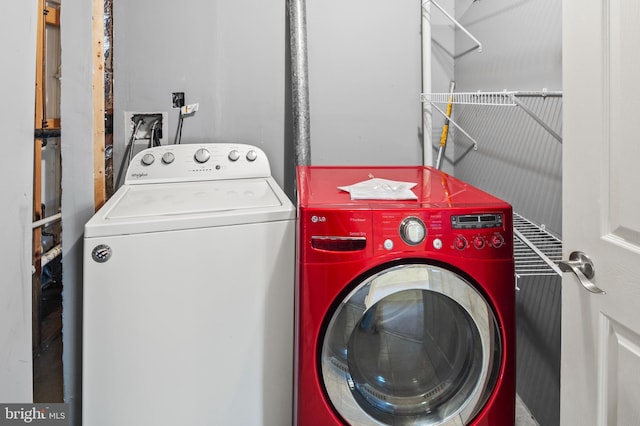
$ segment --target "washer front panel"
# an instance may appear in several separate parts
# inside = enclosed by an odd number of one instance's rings
[[[406,425],[452,425],[467,424],[484,405],[493,388],[501,360],[499,336],[496,319],[484,298],[462,277],[444,268],[425,264],[411,264],[392,267],[370,277],[359,284],[341,303],[331,317],[322,346],[321,371],[325,389],[335,409],[349,424]]]

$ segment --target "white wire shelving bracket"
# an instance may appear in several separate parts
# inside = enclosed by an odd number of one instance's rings
[[[518,214],[519,213],[513,213],[515,270],[517,278],[528,276],[560,276],[562,273],[557,264],[562,260],[562,241],[552,234],[547,231],[544,226],[538,225]]]
[[[465,105],[490,106],[505,106],[509,107],[518,106],[560,143],[562,143],[562,137],[549,126],[536,114],[516,98],[522,96],[534,97],[532,96],[547,97],[561,97],[563,92],[550,92],[545,89],[539,92],[504,91],[500,92],[459,92],[451,94],[449,93],[425,93],[421,94],[421,101],[430,103],[434,108],[436,104],[446,104],[451,103]],[[459,129],[468,137],[474,140],[456,124],[455,126]]]
[[[459,130],[468,138],[472,141],[473,145],[473,149],[476,150],[478,149],[478,144],[476,140],[471,136],[461,127],[449,116],[443,111],[434,103],[430,104],[442,115],[452,124]]]
[[[516,92],[456,92],[452,94],[448,93],[423,93],[420,99],[424,102],[447,104],[449,103],[458,104],[489,106],[515,106],[516,104],[514,97]]]
[[[441,6],[433,0],[427,0],[422,2],[423,8],[425,4],[430,3],[434,5],[438,9],[450,20],[454,23],[454,25],[461,29],[464,33],[476,43],[476,45],[467,51],[471,51],[477,49],[478,52],[482,52],[482,43],[475,37],[461,24]]]

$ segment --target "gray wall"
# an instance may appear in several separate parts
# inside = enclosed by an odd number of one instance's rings
[[[2,274],[0,281],[0,399],[3,403],[32,401],[31,257],[31,229],[32,215],[34,103],[35,95],[34,85],[36,41],[37,1],[9,0],[11,14],[0,27],[0,44],[5,60],[1,75],[2,92],[9,101],[0,103],[0,114],[2,120],[4,153],[0,176],[2,183],[1,196],[4,205],[0,213],[0,221],[4,224],[0,249],[0,263]]]
[[[507,200],[514,206],[514,210],[537,223],[546,225],[551,232],[561,235],[561,145],[518,107],[489,107],[465,106],[454,109],[455,120],[480,143],[477,151],[461,157],[470,143],[461,133],[457,133],[455,175]],[[483,43],[483,53],[468,53],[455,61],[456,90],[463,92],[486,91],[540,91],[544,88],[553,91],[562,90],[561,59],[561,3],[554,0],[525,0],[507,3],[497,0],[484,0],[472,4],[459,18],[460,22]],[[523,102],[553,128],[559,134],[562,130],[562,104],[559,98],[521,98]],[[456,50],[464,52],[471,42],[459,30],[456,35]]]
[[[562,167],[562,145],[519,107],[455,106],[454,113],[455,120],[479,142],[478,151],[467,151],[471,141],[456,131],[455,175],[506,200],[514,206],[514,210],[536,223],[543,224],[554,234],[561,235]],[[524,0],[513,2],[483,0],[472,3],[467,9],[458,8],[458,18],[483,44],[483,53],[468,53],[455,61],[456,90],[463,92],[512,90],[521,91],[562,90],[561,57],[561,2],[554,0]],[[519,279],[520,291],[516,293],[517,311],[517,391],[542,426],[559,425],[560,320],[561,278],[556,277],[523,277]],[[558,133],[562,133],[562,98],[531,98],[519,99]],[[459,30],[456,34],[456,50],[463,53],[471,43]]]
[[[422,158],[420,131],[421,121],[420,2],[400,2],[389,0],[308,0],[307,5],[307,22],[308,26],[311,148],[312,164],[421,164]]]
[[[171,92],[184,91],[187,103],[199,103],[199,112],[184,121],[182,142],[242,142],[256,144],[265,150],[272,162],[273,173],[281,183],[283,179],[283,158],[285,83],[285,1],[232,1],[188,0],[163,4],[160,9],[154,0],[132,1],[114,2],[114,102],[114,143],[116,163],[119,167],[125,142],[123,129],[124,111],[164,111],[169,113],[169,140],[173,142],[178,116],[177,110],[171,110]]]
[[[115,78],[114,145],[118,165],[125,147],[125,135],[121,125],[124,111],[169,111],[169,135],[172,142],[177,121],[177,111],[170,109],[170,92],[184,90],[188,103],[200,102],[200,111],[184,121],[183,142],[232,141],[256,144],[265,150],[270,159],[274,177],[292,196],[293,182],[293,163],[290,109],[290,88],[288,46],[288,20],[285,0],[251,1],[191,0],[169,3],[158,9],[154,0],[139,0],[114,3],[114,70]],[[311,155],[313,164],[420,164],[422,153],[420,143],[420,3],[384,0],[351,2],[310,0],[307,4],[310,73],[311,127]]]

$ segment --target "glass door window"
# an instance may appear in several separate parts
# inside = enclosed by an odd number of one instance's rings
[[[477,414],[490,394],[499,370],[501,344],[495,317],[482,295],[464,278],[444,268],[426,264],[412,264],[389,268],[361,282],[340,304],[330,320],[323,343],[321,365],[325,389],[336,410],[351,424],[407,425],[412,424],[465,424]]]

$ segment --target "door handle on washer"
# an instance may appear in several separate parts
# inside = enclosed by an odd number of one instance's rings
[[[595,268],[591,259],[584,253],[580,251],[575,251],[570,254],[569,259],[558,262],[559,269],[563,272],[573,272],[578,278],[582,286],[591,293],[598,294],[606,294],[606,292],[597,287],[591,280],[595,275]]]

